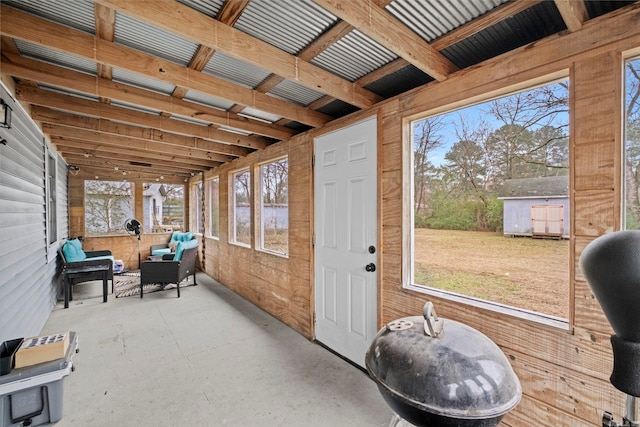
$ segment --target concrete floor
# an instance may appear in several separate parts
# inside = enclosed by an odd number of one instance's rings
[[[56,426],[345,426],[387,426],[393,415],[378,392],[374,382],[366,374],[320,346],[311,342],[276,319],[200,272],[197,286],[181,287],[181,298],[177,300],[175,289],[146,294],[142,300],[136,296],[115,299],[110,293],[108,303],[102,303],[100,282],[77,285],[69,309],[58,303],[43,330],[43,334],[72,330],[78,333],[80,352],[74,356],[75,371],[64,379],[64,417]]]

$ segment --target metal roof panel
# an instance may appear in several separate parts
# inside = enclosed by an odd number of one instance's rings
[[[291,54],[296,54],[323,32],[337,21],[336,17],[309,0],[252,0],[236,23],[234,27]]]
[[[113,74],[112,78],[114,81],[119,82],[149,90],[167,95],[171,94],[175,88],[175,85],[161,81],[145,76],[117,68],[113,68],[112,74]]]
[[[396,59],[397,55],[391,51],[359,31],[354,29],[348,34],[315,57],[311,62],[346,79],[353,81],[386,64]]]
[[[234,103],[214,96],[193,90],[189,90],[184,98],[184,100],[201,104],[207,106],[225,111],[232,107]]]
[[[247,87],[254,88],[270,75],[270,72],[257,66],[242,61],[231,57],[220,52],[216,52],[204,68],[203,72]]]
[[[286,79],[274,87],[268,94],[276,97],[295,102],[301,105],[306,106],[310,104],[325,95],[291,80]]]
[[[508,0],[476,0],[454,1],[432,0],[396,0],[385,6],[387,10],[400,21],[427,41],[431,41],[485,13]]]
[[[21,54],[25,57],[49,63],[58,66],[92,75],[97,75],[97,67],[96,63],[82,58],[52,49],[50,49],[31,43],[16,39],[15,44]]]
[[[179,2],[210,17],[215,18],[218,14],[225,2],[225,0],[176,0]]]
[[[62,1],[40,0],[2,0],[1,3],[32,14],[45,19],[79,30],[95,35],[95,26],[94,3],[92,0],[66,0]]]
[[[118,12],[116,13],[115,38],[115,42],[170,61],[185,66],[189,64],[199,45],[187,39],[153,26]]]

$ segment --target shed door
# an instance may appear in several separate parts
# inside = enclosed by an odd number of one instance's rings
[[[377,260],[377,123],[375,117],[315,139],[314,213],[315,217],[315,338],[334,351],[357,364],[363,366],[366,351],[377,331],[377,271],[371,271]]]
[[[532,234],[535,235],[562,236],[564,231],[564,205],[533,205],[531,208],[531,224]]]

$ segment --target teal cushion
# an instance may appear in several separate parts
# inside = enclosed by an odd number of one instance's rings
[[[170,244],[172,242],[185,242],[189,241],[193,239],[193,234],[190,232],[183,232],[175,231],[172,235],[170,240]]]
[[[171,252],[170,248],[164,248],[160,249],[156,249],[152,251],[151,255],[154,256],[158,256],[167,254],[171,253]]]
[[[175,261],[180,261],[182,257],[182,255],[185,249],[194,248],[198,246],[198,242],[197,239],[193,239],[185,242],[179,242],[176,248],[176,252],[173,259]]]
[[[87,257],[85,253],[82,249],[81,243],[78,239],[74,239],[66,242],[63,247],[62,251],[64,255],[66,262],[77,262],[84,261]]]

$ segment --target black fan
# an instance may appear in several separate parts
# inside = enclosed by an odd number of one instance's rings
[[[128,233],[132,235],[136,234],[135,235],[140,239],[141,231],[140,227],[141,223],[137,220],[133,218],[129,219],[125,222],[125,228]]]
[[[124,225],[126,231],[131,235],[136,235],[138,242],[138,268],[140,268],[141,259],[140,248],[141,228],[141,223],[137,219],[131,218],[127,219]]]

